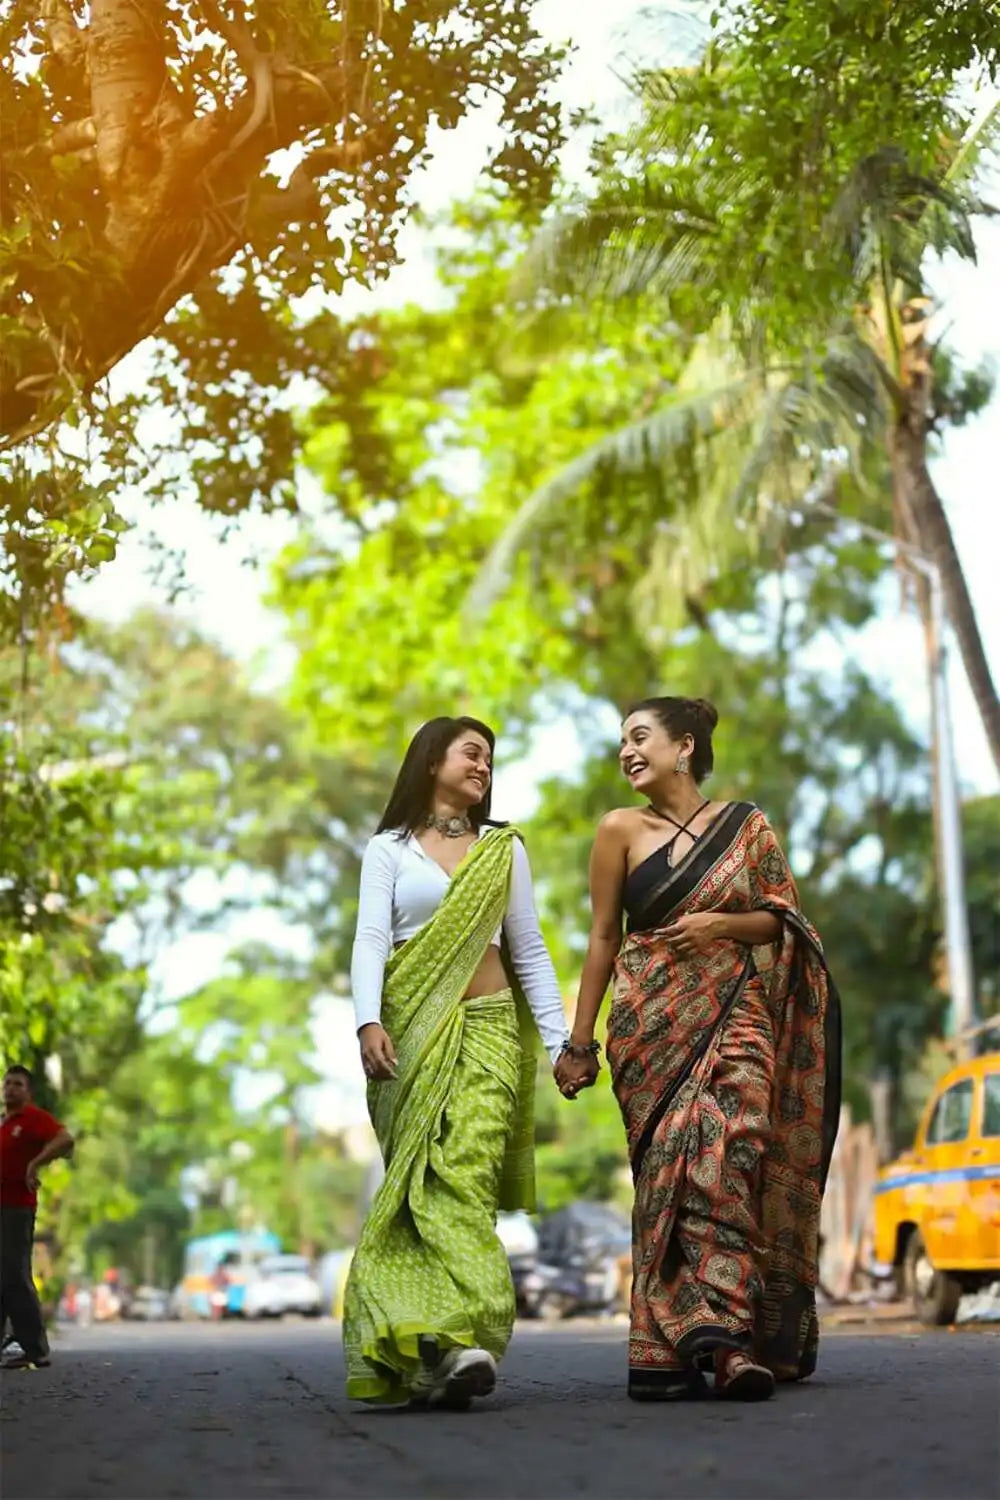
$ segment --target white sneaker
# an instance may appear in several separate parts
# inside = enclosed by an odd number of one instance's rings
[[[487,1396],[494,1390],[496,1383],[496,1362],[486,1350],[451,1348],[428,1372],[420,1371],[412,1386],[413,1404],[457,1410],[467,1409],[473,1399]]]
[[[465,1349],[460,1351],[446,1376],[440,1404],[460,1408],[468,1405],[472,1399],[486,1397],[492,1393],[496,1385],[497,1368],[494,1358],[484,1349]]]

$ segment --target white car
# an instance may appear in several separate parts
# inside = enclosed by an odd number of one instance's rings
[[[249,1319],[269,1317],[281,1317],[288,1312],[314,1317],[320,1316],[322,1309],[322,1298],[320,1286],[313,1274],[310,1263],[305,1257],[294,1255],[279,1255],[264,1258],[257,1264],[254,1276],[246,1283],[243,1306],[244,1316]]]
[[[499,1212],[496,1224],[497,1234],[510,1260],[536,1256],[538,1248],[538,1232],[530,1217],[523,1211]]]

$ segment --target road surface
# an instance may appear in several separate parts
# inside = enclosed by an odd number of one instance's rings
[[[997,1412],[1000,1334],[989,1328],[921,1333],[890,1327],[836,1331],[825,1338],[820,1373],[808,1384],[782,1388],[769,1404],[743,1407],[713,1402],[680,1406],[635,1405],[624,1398],[625,1329],[621,1323],[568,1323],[554,1329],[520,1325],[495,1398],[466,1414],[375,1412],[348,1404],[342,1392],[343,1369],[336,1324],[108,1325],[64,1334],[48,1371],[8,1373],[2,1377],[3,1500],[161,1500],[242,1500],[246,1497],[308,1497],[312,1500],[582,1500],[958,1500],[993,1500],[1000,1482]]]

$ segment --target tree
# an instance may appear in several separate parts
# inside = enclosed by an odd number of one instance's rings
[[[231,1129],[231,1105],[216,1071],[174,1035],[143,1033],[134,1052],[104,1075],[101,1091],[70,1098],[74,1121],[82,1117],[84,1133],[56,1200],[48,1191],[42,1201],[43,1225],[52,1229],[62,1265],[68,1270],[100,1272],[113,1265],[127,1272],[135,1284],[172,1285],[179,1273],[183,1240],[190,1231],[191,1215],[181,1191],[182,1176],[189,1164]]]
[[[337,319],[321,316],[348,282],[373,284],[396,264],[398,231],[412,210],[412,188],[442,132],[484,107],[498,120],[488,172],[516,202],[538,208],[549,196],[564,124],[550,93],[562,55],[542,42],[530,22],[531,0],[423,0],[398,8],[373,0],[277,5],[267,0],[231,16],[226,2],[11,0],[0,14],[0,446],[0,505],[8,545],[0,560],[0,642],[39,652],[64,631],[66,587],[113,559],[125,522],[117,506],[124,492],[148,504],[182,492],[216,515],[298,507],[296,403],[341,382],[363,386],[369,376],[365,343],[344,344]]]
[[[944,350],[929,347],[926,256],[947,247],[974,258],[971,216],[987,209],[974,190],[976,172],[1000,129],[1000,105],[974,125],[954,98],[957,73],[978,59],[992,72],[1000,55],[1000,30],[992,7],[968,6],[946,41],[938,8],[891,4],[865,22],[819,0],[779,6],[751,1],[721,8],[720,29],[697,68],[639,75],[642,118],[633,133],[603,142],[596,156],[601,175],[595,197],[545,230],[532,255],[536,286],[584,294],[600,308],[625,302],[695,331],[690,375],[655,405],[538,487],[494,560],[493,582],[523,536],[597,470],[674,472],[677,449],[687,463],[694,445],[701,468],[695,502],[685,515],[673,504],[675,554],[711,572],[771,534],[789,506],[861,496],[864,513],[936,564],[963,660],[995,758],[1000,767],[1000,705],[945,511],[928,472],[928,448],[942,421],[962,419],[988,392],[980,375],[958,379]],[[860,461],[879,439],[889,456],[892,506],[886,509],[879,465],[874,486]],[[843,484],[847,464],[868,483]],[[952,378],[935,393],[933,369]]]
[[[356,1231],[363,1167],[348,1158],[339,1139],[321,1134],[304,1119],[295,1131],[273,1102],[259,1108],[254,1095],[268,1085],[283,1098],[298,1097],[301,1079],[311,1072],[297,1057],[288,1072],[270,1048],[268,1057],[255,1056],[259,1025],[236,1061],[236,1048],[206,1057],[205,1034],[217,1036],[227,1017],[212,1009],[204,1031],[188,1024],[208,997],[204,993],[183,1004],[181,1022],[166,1034],[144,1034],[136,1051],[108,1076],[94,1121],[77,1148],[73,1171],[50,1185],[43,1202],[42,1230],[52,1236],[61,1267],[98,1274],[114,1264],[133,1282],[170,1286],[179,1278],[186,1238],[250,1222],[266,1224],[289,1248],[307,1252],[351,1242]],[[309,1046],[306,1010],[294,1015],[280,986],[272,986],[271,997],[283,1011],[289,1047],[304,1052]],[[86,1112],[87,1100],[73,1099],[72,1108]],[[241,1020],[249,1007],[238,997]],[[275,1079],[268,1075],[278,1061]]]
[[[0,431],[6,444],[21,442],[62,415],[192,294],[181,313],[182,406],[213,408],[207,431],[225,425],[226,406],[246,393],[242,370],[270,385],[277,345],[289,352],[295,335],[281,325],[287,301],[313,288],[335,295],[346,280],[379,277],[394,263],[408,184],[429,153],[434,127],[453,128],[472,106],[496,99],[500,126],[491,169],[514,193],[536,202],[547,194],[562,125],[548,93],[559,59],[531,26],[529,0],[459,0],[391,6],[375,0],[275,5],[269,0],[231,16],[223,0],[162,0],[137,6],[129,0],[45,0],[39,5],[13,0],[0,19],[0,111],[5,123],[0,185],[3,356],[0,360]],[[287,447],[292,417],[275,413],[264,432]],[[207,350],[225,353],[205,368]]]
[[[301,743],[301,727],[275,696],[255,690],[236,663],[182,619],[143,610],[119,627],[77,619],[74,638],[63,642],[33,678],[16,649],[0,657],[0,684],[10,701],[9,752],[0,763],[0,860],[6,875],[0,898],[8,960],[20,975],[25,966],[38,977],[63,949],[102,947],[107,929],[117,920],[131,924],[138,971],[178,929],[223,919],[231,910],[271,904],[293,922],[314,923],[336,973],[344,943],[335,905],[316,904],[315,882],[323,873],[328,897],[342,872],[354,877],[358,827],[364,827],[380,790],[366,771]],[[20,979],[8,998],[6,1024],[35,1010]],[[51,992],[55,1035],[76,1030],[60,1007],[58,987]],[[200,913],[187,900],[187,885],[197,871],[202,877]],[[28,962],[35,942],[46,963]],[[96,990],[83,988],[100,1009]]]
[[[137,1280],[175,1275],[183,1237],[215,1222],[230,1224],[241,1205],[269,1223],[291,1244],[327,1245],[351,1237],[361,1169],[309,1123],[308,1096],[315,1081],[310,1020],[318,996],[342,987],[360,835],[379,789],[335,754],[304,749],[300,726],[279,700],[252,687],[236,664],[179,617],[142,611],[118,628],[78,619],[73,636],[25,680],[19,651],[0,658],[0,679],[13,707],[11,750],[0,763],[0,1038],[6,1057],[26,1062],[38,1076],[43,1098],[71,1121],[79,1142],[74,1168],[53,1175],[40,1224],[53,1237],[59,1265],[117,1263]],[[238,952],[222,974],[170,1006],[150,978],[150,968],[180,934],[224,927],[234,913],[267,908],[314,935],[308,956],[298,965],[268,949]],[[192,1167],[206,1184],[201,1204],[193,1208],[186,1188]],[[258,1109],[246,1094],[259,1086],[268,1098]],[[233,1141],[250,1154],[233,1158]]]
[[[365,336],[376,372],[365,386],[334,393],[314,409],[305,425],[304,460],[325,488],[329,503],[288,549],[278,565],[273,601],[284,611],[299,658],[292,685],[292,705],[312,727],[312,743],[353,747],[361,765],[381,760],[386,778],[414,725],[449,702],[487,715],[502,712],[505,742],[516,746],[538,721],[581,692],[624,705],[644,692],[660,670],[669,623],[655,616],[649,594],[658,580],[662,550],[653,515],[660,498],[641,477],[620,483],[596,477],[586,511],[555,517],[542,550],[523,558],[515,583],[484,620],[472,619],[462,607],[490,551],[522,505],[542,465],[571,461],[663,384],[676,379],[686,351],[632,318],[612,319],[597,342],[571,307],[523,334],[515,318],[503,315],[512,273],[530,230],[503,205],[486,199],[458,208],[453,225],[441,227],[440,279],[448,304],[439,310],[411,306],[354,321],[341,332],[347,342]],[[702,619],[697,598],[680,595],[680,614],[686,624]]]
[[[6,1052],[26,1062],[41,1078],[57,1056],[65,1094],[75,1098],[97,1087],[138,1045],[154,1005],[146,967],[172,938],[242,907],[276,905],[293,921],[308,920],[315,895],[309,884],[324,871],[329,895],[343,866],[352,877],[357,854],[353,818],[363,823],[371,794],[363,774],[352,777],[341,761],[297,749],[295,723],[280,703],[248,686],[235,663],[181,621],[143,612],[119,628],[78,621],[76,637],[54,654],[44,675],[25,680],[19,652],[0,657],[0,682],[11,702],[10,738],[0,765],[0,1037]],[[336,919],[321,902],[318,928],[338,965]],[[197,896],[190,891],[194,874],[202,876]]]
[[[440,275],[451,300],[440,312],[408,307],[385,315],[369,331],[376,351],[387,350],[382,376],[366,393],[357,428],[318,409],[305,452],[352,531],[351,547],[329,547],[322,529],[306,534],[279,564],[276,593],[300,652],[291,690],[311,741],[393,767],[384,746],[401,747],[420,718],[454,705],[484,714],[501,728],[500,773],[540,723],[561,723],[567,768],[545,785],[526,831],[546,932],[568,993],[575,984],[587,931],[586,862],[594,828],[605,810],[626,798],[614,758],[618,716],[632,701],[657,689],[713,695],[724,706],[713,795],[749,798],[763,806],[789,843],[807,909],[824,930],[848,1006],[850,1097],[867,1114],[870,1081],[882,1070],[899,1079],[943,1013],[932,970],[938,935],[928,859],[929,817],[923,747],[860,666],[835,674],[818,652],[861,655],[853,634],[874,617],[892,561],[878,546],[807,512],[784,528],[776,550],[685,589],[654,517],[667,496],[679,509],[694,491],[698,466],[678,455],[666,489],[644,472],[592,473],[579,504],[552,512],[541,544],[517,555],[512,586],[478,622],[456,609],[498,537],[523,505],[541,465],[566,465],[687,367],[691,340],[642,318],[613,311],[596,336],[574,308],[557,310],[544,328],[522,333],[504,295],[522,241],[483,204],[457,214],[470,239],[445,255]],[[566,1117],[542,1104],[543,1182],[548,1201],[585,1186],[587,1152],[566,1155],[570,1137],[597,1141],[590,1162],[592,1191],[612,1191],[618,1137],[609,1100],[594,1096]],[[885,470],[885,450],[873,445],[859,461]]]

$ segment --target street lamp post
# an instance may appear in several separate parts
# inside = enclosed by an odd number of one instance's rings
[[[975,990],[967,907],[961,814],[952,720],[946,677],[945,612],[943,591],[939,569],[929,558],[911,552],[910,561],[929,580],[931,653],[930,676],[933,715],[937,733],[939,769],[937,788],[947,963],[953,1028],[959,1056],[968,1055],[971,1047],[970,1032],[975,1023]]]

